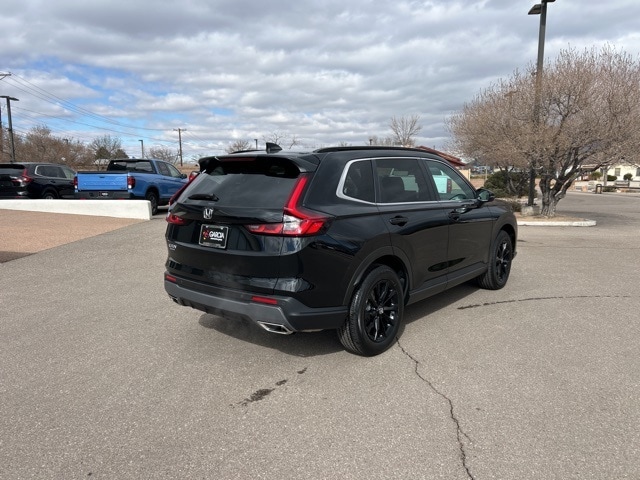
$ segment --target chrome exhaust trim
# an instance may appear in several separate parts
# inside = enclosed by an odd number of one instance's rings
[[[295,333],[283,325],[265,322],[258,321],[257,324],[267,331],[271,333],[279,334],[284,335],[289,335]]]

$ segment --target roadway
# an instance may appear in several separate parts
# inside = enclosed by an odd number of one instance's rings
[[[165,256],[163,217],[120,226],[0,264],[0,478],[77,479],[205,478],[218,479],[589,479],[638,478],[640,474],[640,299],[638,292],[640,197],[573,193],[559,203],[558,213],[597,220],[596,227],[521,226],[518,250],[508,285],[499,292],[483,291],[467,284],[406,309],[406,324],[397,345],[376,358],[362,358],[344,352],[332,331],[279,337],[242,322],[230,322],[173,304],[164,293],[162,282]]]

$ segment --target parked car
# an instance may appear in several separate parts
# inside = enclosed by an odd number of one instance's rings
[[[74,187],[73,183],[75,171],[67,166],[53,163],[22,162],[24,163],[0,163],[0,198],[6,198],[19,199],[24,198],[43,199],[74,198]]]
[[[397,337],[405,306],[472,279],[483,289],[500,289],[506,284],[516,251],[517,223],[510,206],[496,201],[491,191],[475,188],[455,169],[439,156],[416,149],[380,147],[349,147],[327,148],[305,153],[286,153],[270,143],[266,152],[243,152],[201,159],[201,173],[175,198],[167,217],[166,239],[168,250],[164,288],[176,303],[223,317],[249,319],[270,332],[288,334],[293,332],[335,329],[345,349],[364,356],[377,355],[390,347]]]
[[[188,182],[187,175],[180,172],[175,166],[162,160],[125,158],[127,159],[114,159],[109,162],[105,171],[89,171],[77,172],[74,180],[75,190],[75,198],[84,199],[110,200],[115,199],[139,199],[149,201],[153,215],[157,214],[159,206],[167,205],[174,194]]]

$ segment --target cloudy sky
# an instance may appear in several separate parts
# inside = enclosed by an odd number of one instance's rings
[[[296,137],[303,147],[313,148],[341,144],[366,145],[372,136],[389,137],[391,116],[420,115],[422,128],[417,143],[445,150],[449,139],[444,123],[447,117],[495,81],[536,62],[540,16],[526,15],[536,0],[252,0],[125,0],[2,0],[0,70],[0,93],[20,99],[11,103],[14,131],[20,135],[39,125],[47,125],[55,136],[86,142],[104,134],[120,138],[128,155],[139,155],[141,146],[177,148],[181,128],[185,159],[220,153],[234,140],[247,140],[264,145],[264,138],[276,133]],[[562,49],[613,45],[636,57],[640,54],[640,2],[636,0],[558,0],[548,5],[545,58],[548,62]],[[7,126],[6,105],[1,101],[3,125]]]

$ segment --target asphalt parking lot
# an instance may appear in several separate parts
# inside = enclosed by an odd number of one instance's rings
[[[173,304],[164,293],[162,282],[165,256],[163,217],[117,226],[0,262],[0,478],[77,479],[201,478],[222,479],[640,479],[640,298],[638,294],[640,197],[573,193],[559,203],[560,213],[597,220],[596,227],[521,226],[517,255],[508,285],[498,293],[464,285],[407,309],[405,330],[394,348],[373,359],[346,354],[332,332],[277,337],[243,322],[233,323]]]

